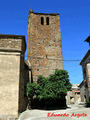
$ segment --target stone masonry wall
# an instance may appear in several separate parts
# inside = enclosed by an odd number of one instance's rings
[[[25,41],[25,37],[24,36],[10,35],[0,35],[0,99],[0,119],[7,120],[9,120],[9,118],[16,118],[18,117],[18,113],[24,111],[26,107],[26,99],[24,95],[25,88],[24,82],[25,84],[24,77],[24,54],[26,47]]]
[[[86,80],[87,87],[84,89],[86,89],[85,93],[86,91],[86,100],[87,98],[87,101],[90,96],[90,55],[89,55],[82,64],[83,74],[83,79]]]
[[[90,96],[90,63],[88,63],[87,66],[87,77],[88,89],[88,99]]]
[[[46,77],[47,77],[51,74],[54,73],[55,69],[63,69],[62,54],[61,39],[60,30],[59,15],[57,14],[43,14],[30,12],[29,14],[28,25],[28,60],[30,61],[32,68],[32,73],[34,81],[36,81],[38,75],[42,75]],[[49,17],[49,25],[46,25],[46,18]],[[41,17],[45,18],[44,19],[44,25],[41,24]]]
[[[0,38],[0,49],[5,50],[10,50],[11,49],[17,51],[22,51],[24,53],[26,48],[25,37],[24,36],[14,35],[2,35],[1,33]]]
[[[80,90],[81,102],[85,102],[85,92],[86,94],[85,90],[85,86],[84,85],[86,84],[83,84],[80,88]]]

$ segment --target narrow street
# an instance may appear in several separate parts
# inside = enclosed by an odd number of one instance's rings
[[[75,105],[70,105],[69,108],[61,110],[38,110],[36,109],[32,110],[28,110],[22,113],[19,118],[18,120],[90,120],[90,108],[87,108],[83,105],[85,104],[73,104]],[[53,116],[55,115],[59,115],[57,117]]]

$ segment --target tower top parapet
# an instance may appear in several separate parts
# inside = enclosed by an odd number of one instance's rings
[[[32,13],[39,15],[50,15],[55,16],[60,14],[58,13],[44,13],[34,12],[31,8],[29,11],[29,14]]]

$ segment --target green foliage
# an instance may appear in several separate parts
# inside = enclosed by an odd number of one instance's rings
[[[34,83],[28,83],[27,86],[27,91],[26,89],[27,92],[27,96],[32,97],[34,96],[36,90],[36,86],[38,86]]]
[[[71,83],[69,81],[69,76],[67,72],[68,71],[62,70],[56,70],[54,74],[50,75],[48,78],[42,77],[44,76],[39,76],[37,81],[37,85],[36,83],[28,83],[27,88],[27,96],[30,97],[36,96],[36,98],[40,100],[43,99],[58,99],[62,98],[62,94],[63,95],[65,96],[68,90],[69,91],[71,88]]]

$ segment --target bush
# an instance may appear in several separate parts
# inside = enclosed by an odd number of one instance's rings
[[[69,91],[71,88],[71,83],[69,81],[69,76],[67,72],[68,71],[62,70],[56,70],[54,74],[50,75],[48,78],[42,77],[44,76],[39,76],[37,81],[37,85],[36,83],[28,83],[27,88],[27,96],[31,98],[32,100],[32,106],[44,107],[48,107],[52,106],[53,107],[58,106],[58,107],[62,106],[66,106],[65,95],[66,97],[67,91]]]

